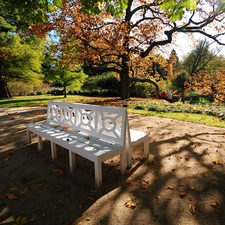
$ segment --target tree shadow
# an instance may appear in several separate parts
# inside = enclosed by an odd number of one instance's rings
[[[58,158],[55,160],[51,160],[51,148],[49,140],[43,141],[43,151],[38,151],[37,138],[33,137],[33,144],[27,144],[25,125],[30,122],[40,122],[46,120],[46,109],[43,108],[29,109],[29,111],[20,111],[20,107],[15,109],[7,109],[1,113],[0,142],[0,175],[1,179],[0,188],[0,213],[2,212],[0,223],[9,219],[26,218],[31,221],[35,219],[32,224],[66,224],[79,218],[95,201],[111,191],[121,186],[130,175],[131,172],[124,175],[119,172],[119,157],[109,160],[103,164],[103,188],[98,190],[94,186],[94,164],[91,162],[79,156],[76,157],[77,170],[71,174],[69,171],[69,160],[68,151],[58,146]],[[131,170],[133,172],[139,167],[142,162],[138,159],[139,164]]]
[[[195,124],[189,123],[190,129],[186,130],[181,128],[183,123],[176,120],[176,126],[168,130],[168,125],[172,126],[172,120],[167,120],[167,124],[160,124],[152,130],[151,134],[150,149],[150,157],[145,163],[128,178],[129,182],[114,190],[102,198],[86,212],[76,222],[84,222],[86,218],[90,218],[98,224],[165,224],[169,225],[180,224],[224,224],[224,210],[225,172],[224,163],[215,165],[212,161],[213,157],[224,158],[224,143],[225,129],[210,128],[211,132],[204,132],[205,126],[198,125],[200,130],[195,131]],[[134,209],[126,208],[125,204],[132,195],[140,202]],[[175,129],[179,130],[175,135],[170,130]],[[96,217],[96,212],[100,212]],[[155,117],[147,117],[151,119]]]
[[[213,164],[212,159],[224,159],[225,129],[204,126],[175,120],[130,115],[130,123],[132,128],[146,129],[147,126],[151,127],[150,134],[150,155],[148,160],[143,160],[142,151],[142,145],[136,147],[133,151],[133,168],[124,175],[119,173],[118,157],[103,164],[103,187],[97,190],[94,186],[94,176],[93,163],[77,156],[77,170],[72,173],[68,172],[68,150],[58,147],[58,157],[54,162],[51,158],[50,142],[44,141],[44,150],[38,153],[37,143],[27,145],[25,127],[25,123],[42,121],[45,117],[45,109],[35,109],[31,109],[27,112],[19,112],[15,111],[10,114],[1,115],[0,140],[0,175],[1,179],[0,186],[0,212],[6,208],[10,210],[1,217],[1,221],[11,217],[27,217],[34,224],[117,224],[154,224],[158,225],[193,224],[224,224],[224,211],[225,173],[224,162]],[[131,199],[133,195],[139,204],[132,209],[125,206]],[[10,199],[15,195],[17,199]]]

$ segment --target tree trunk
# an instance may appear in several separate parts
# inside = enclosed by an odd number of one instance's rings
[[[63,89],[64,94],[64,98],[68,97],[67,96],[67,93],[66,86],[64,86]]]
[[[130,98],[130,86],[129,69],[129,60],[130,62],[129,56],[125,55],[122,58],[122,69],[120,74],[121,86],[121,99],[124,100]]]
[[[12,97],[8,89],[7,84],[5,78],[4,74],[3,76],[3,70],[1,66],[0,69],[0,99],[10,98]]]
[[[124,100],[130,98],[130,82],[128,73],[124,73],[120,75],[121,83],[121,99]]]

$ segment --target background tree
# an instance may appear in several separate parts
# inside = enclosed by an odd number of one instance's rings
[[[223,85],[225,81],[225,77],[223,74],[225,63],[225,59],[223,55],[218,55],[219,51],[215,50],[209,48],[210,46],[208,42],[203,39],[184,59],[182,63],[182,68],[185,73],[183,71],[174,81],[174,85],[178,84],[177,82],[181,80],[185,80],[182,74],[187,74],[185,83],[183,89],[184,93],[193,92],[193,91],[198,94],[205,96],[209,98],[213,98],[216,100],[224,101],[224,87],[220,86]]]
[[[167,75],[172,79],[176,77],[177,72],[179,71],[180,67],[179,59],[175,50],[173,49],[170,54],[168,61],[167,71]]]
[[[34,48],[26,49],[27,47],[26,43],[28,39],[27,38],[23,41],[18,35],[22,36],[26,36],[24,32],[28,29],[31,24],[36,23],[46,22],[48,18],[49,14],[48,13],[53,11],[62,6],[62,0],[56,0],[52,1],[44,0],[29,0],[25,1],[21,0],[0,0],[0,67],[0,98],[6,98],[11,97],[7,85],[6,80],[10,80],[12,75],[14,80],[18,76],[23,76],[23,79],[25,79],[25,74],[30,72],[29,76],[26,76],[27,81],[33,79],[37,75],[35,74],[40,72],[37,63],[33,62],[39,53],[35,52],[36,56],[34,54]],[[24,51],[18,46],[23,43]],[[30,42],[29,45],[34,45],[35,47],[36,42]],[[26,65],[25,61],[29,58],[29,61]],[[29,52],[25,56],[25,50]],[[28,70],[29,65],[33,67],[33,69],[29,68]],[[22,71],[20,75],[18,74],[19,70]],[[18,52],[15,51],[17,47]],[[11,66],[9,67],[10,62],[11,62]],[[42,34],[45,32],[43,30]]]
[[[77,90],[76,91],[80,89],[83,83],[87,76],[83,71],[81,67],[77,67],[76,69],[70,69],[67,67],[58,65],[54,71],[55,72],[51,73],[51,83],[58,86],[63,87],[63,91],[65,99],[67,96],[67,91],[69,90],[73,91]]]
[[[209,70],[212,66],[213,59],[217,56],[219,52],[214,53],[210,51],[210,44],[205,40],[201,40],[195,49],[192,50],[185,58],[182,64],[183,69],[186,70],[189,75],[193,76],[193,75],[198,73],[201,71],[205,70]]]
[[[223,21],[224,9],[219,1],[209,6],[207,2],[198,2],[184,1],[171,5],[171,1],[166,1],[162,4],[157,1],[135,1],[129,0],[123,17],[119,18],[113,17],[104,9],[104,5],[101,6],[101,14],[88,16],[80,12],[81,7],[79,3],[65,0],[63,9],[52,16],[52,29],[54,29],[62,35],[62,44],[69,45],[71,49],[77,48],[77,43],[71,45],[71,37],[75,40],[79,40],[79,54],[70,54],[70,61],[73,57],[80,61],[85,61],[92,69],[97,70],[99,74],[105,72],[115,72],[120,75],[121,85],[121,98],[126,100],[130,95],[130,86],[132,70],[132,60],[133,56],[139,56],[144,58],[159,50],[172,42],[173,34],[180,32],[185,33],[199,33],[208,37],[223,45],[219,38],[223,33],[220,29],[220,24],[215,21]],[[214,23],[215,31],[215,35],[208,34],[206,28]],[[190,10],[182,21],[178,21],[182,16],[186,9]],[[181,11],[175,11],[180,7]],[[204,3],[208,7],[203,7]]]
[[[68,90],[73,91],[78,91],[81,87],[83,83],[87,76],[84,72],[81,64],[73,59],[71,60],[67,57],[71,50],[72,49],[66,48],[68,47],[67,45],[64,49],[60,41],[57,44],[51,41],[47,43],[47,44],[45,52],[45,58],[42,65],[44,74],[45,74],[44,81],[54,86],[56,86],[63,87],[64,97],[67,97],[67,92]]]
[[[4,18],[0,17],[0,63],[1,67],[0,74],[0,86],[1,84],[0,93],[0,97],[3,98],[12,97],[7,86],[7,82],[14,82],[19,81],[28,84],[36,85],[41,82],[42,73],[41,72],[41,65],[43,57],[44,44],[44,40],[40,40],[34,36],[25,37],[22,39],[18,34],[14,33],[16,28],[7,23]]]
[[[207,97],[216,101],[225,102],[225,91],[224,93],[225,87],[225,78],[224,74],[225,60],[224,56],[217,56],[215,54],[209,64],[207,64],[207,69],[204,69],[204,68],[197,73],[193,74],[186,80],[185,87],[184,89],[186,93],[194,91],[200,95]]]

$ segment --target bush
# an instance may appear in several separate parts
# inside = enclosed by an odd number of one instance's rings
[[[45,83],[38,85],[33,88],[33,92],[37,94],[36,95],[48,94],[46,93],[48,93],[50,89],[50,85]]]
[[[185,83],[187,80],[188,76],[187,72],[183,71],[182,72],[178,74],[176,78],[172,80],[172,85],[174,89],[179,91],[183,91],[185,87]]]
[[[97,95],[112,96],[110,95],[118,96],[119,94],[120,83],[118,79],[110,73],[106,74],[100,75],[90,77],[84,82],[81,93],[83,94],[87,93],[89,95],[93,94],[94,95],[99,94]]]
[[[155,89],[151,84],[145,83],[136,83],[131,86],[130,93],[131,97],[139,97],[146,98],[152,96],[150,97],[155,97]]]
[[[25,96],[31,94],[33,90],[33,86],[29,84],[22,82],[16,82],[18,81],[12,82],[12,81],[7,83],[8,88],[12,96]]]
[[[195,91],[190,91],[192,92],[188,92],[186,96],[189,97],[195,97],[201,95],[199,93]]]
[[[211,104],[211,102],[208,98],[200,97],[199,100],[199,104],[207,105]]]

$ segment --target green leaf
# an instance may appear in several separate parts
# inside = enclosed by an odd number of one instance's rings
[[[163,10],[167,13],[168,13],[168,18],[169,18],[174,22],[178,20],[181,20],[186,10],[187,11],[188,11],[196,9],[196,5],[197,1],[195,0],[189,0],[179,1],[177,2],[173,0],[165,0],[161,6],[159,7]]]
[[[53,2],[56,7],[61,8],[63,7],[63,3],[62,0],[54,0]]]
[[[57,8],[53,5],[49,5],[48,8],[49,13],[50,12],[54,12],[56,9]]]

